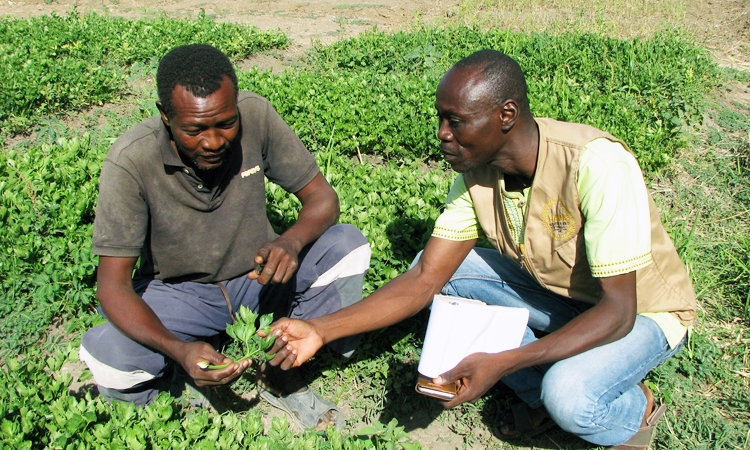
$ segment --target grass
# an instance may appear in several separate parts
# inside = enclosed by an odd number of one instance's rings
[[[484,27],[491,27],[520,31],[525,33],[543,31],[555,33],[574,31],[579,32],[591,32],[619,38],[627,38],[637,36],[648,36],[667,28],[684,26],[688,3],[684,0],[619,0],[615,1],[593,0],[465,0],[460,3],[459,11],[454,19],[462,23]]]
[[[670,410],[679,413],[679,417],[669,416],[667,426],[659,429],[659,448],[748,448],[750,393],[750,342],[748,338],[750,277],[748,224],[750,205],[750,192],[747,187],[750,174],[747,158],[750,151],[750,136],[738,125],[750,121],[746,105],[718,97],[720,88],[705,112],[706,119],[694,136],[694,141],[678,155],[664,172],[650,180],[666,224],[691,275],[699,298],[699,319],[694,327],[690,343],[674,360],[655,370],[649,377],[657,386],[659,395],[670,401]]]
[[[654,449],[743,449],[750,444],[750,257],[750,133],[750,105],[731,90],[750,80],[746,72],[723,70],[712,92],[696,86],[690,95],[710,98],[682,121],[676,151],[646,176],[664,220],[692,277],[699,299],[699,318],[687,347],[647,378],[659,398],[670,403],[667,418],[659,427]],[[6,345],[27,328],[37,330],[31,341],[36,350],[24,350],[30,365],[44,366],[40,349],[51,355],[59,348],[75,347],[82,332],[99,319],[92,311],[92,258],[85,252],[91,207],[76,200],[91,196],[96,168],[86,165],[99,161],[115,136],[153,112],[153,91],[148,85],[154,66],[148,60],[129,66],[130,90],[127,102],[81,112],[65,109],[62,117],[44,116],[25,129],[33,138],[5,136],[0,145],[0,187],[0,213],[6,238],[10,235],[8,218],[12,207],[25,212],[13,241],[3,241],[4,264],[34,253],[32,270],[25,274],[3,267],[2,320],[5,347],[0,356],[5,362],[12,353]],[[286,117],[295,117],[308,135],[327,176],[342,198],[342,221],[360,225],[377,254],[364,290],[370,292],[404,269],[425,241],[452,178],[445,166],[420,157],[385,155],[377,165],[335,152],[361,150],[367,155],[364,135],[349,136],[348,121],[332,112],[328,123],[314,124],[310,112],[322,94],[313,92],[304,107],[284,113]],[[354,429],[371,424],[370,435],[386,436],[389,444],[433,421],[441,422],[451,444],[471,448],[498,448],[502,446],[489,434],[488,423],[513,399],[507,390],[499,386],[478,402],[445,412],[437,403],[413,392],[416,363],[427,318],[424,312],[396,326],[366,335],[355,357],[348,362],[325,350],[308,366],[306,374],[313,387],[351,409]],[[640,34],[658,33],[674,10],[679,22],[684,16],[684,2],[618,2],[585,9],[583,1],[526,1],[514,3],[461,2],[460,19],[477,25],[502,10],[521,28],[602,32],[627,35],[639,13],[645,17]],[[377,57],[393,52],[380,62],[395,62],[427,78],[432,71],[438,72],[456,56],[433,42],[429,30],[420,29],[404,36],[377,40],[371,35],[317,50],[315,63],[336,61],[332,66],[300,66],[300,72],[316,67],[334,84],[353,87],[340,96],[353,105],[349,92],[374,80],[388,80],[385,69],[374,75],[334,57],[338,47],[359,46]],[[276,79],[251,72],[241,74],[241,81],[262,83],[280,105],[288,86],[301,79],[289,74]],[[273,205],[270,215],[279,228],[293,220],[294,199],[271,187],[266,194]],[[547,437],[529,441],[528,445],[579,448],[586,444],[564,433],[555,431]],[[56,255],[64,270],[74,270],[69,279],[50,279],[56,271],[47,269],[56,261],[45,255]],[[413,88],[399,90],[400,104],[431,85],[424,81]],[[551,9],[558,12],[557,22],[541,14],[538,24],[523,23],[533,13]],[[421,44],[415,51],[400,51],[398,46],[418,34]],[[247,393],[252,383],[236,384],[237,393]],[[87,167],[67,173],[63,167],[75,167],[79,160]],[[0,405],[0,419],[15,417]],[[555,87],[553,78],[548,86],[540,84],[539,93]],[[403,430],[385,426],[395,418]],[[684,50],[675,47],[655,50],[673,53]],[[379,102],[388,96],[378,84]],[[330,138],[343,129],[347,134],[335,139]],[[334,103],[336,93],[324,92]],[[624,47],[613,41],[612,47],[621,51]],[[619,136],[629,142],[639,136]],[[46,380],[31,372],[30,379]],[[52,327],[63,333],[45,333]],[[621,12],[623,24],[614,23]]]

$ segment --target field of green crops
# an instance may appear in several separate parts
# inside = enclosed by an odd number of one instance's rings
[[[658,397],[669,404],[668,415],[659,428],[653,449],[742,449],[750,446],[750,232],[746,222],[750,208],[750,105],[718,94],[750,83],[750,73],[719,68],[707,53],[681,30],[662,31],[648,38],[622,40],[591,33],[519,33],[495,29],[422,27],[394,34],[374,31],[311,50],[301,65],[278,74],[253,70],[238,72],[241,87],[267,97],[317,157],[323,172],[341,197],[341,221],[360,227],[372,246],[373,256],[364,291],[369,293],[403,271],[428,238],[454,174],[439,160],[434,107],[434,89],[445,70],[462,57],[481,48],[498,48],[516,58],[527,73],[534,115],[592,124],[626,140],[637,155],[667,227],[693,279],[699,298],[699,320],[685,349],[646,379]],[[159,57],[175,44],[209,42],[239,61],[255,53],[282,49],[289,43],[285,35],[199,17],[185,22],[163,18],[127,20],[98,14],[22,18],[0,17],[0,334],[0,448],[224,448],[406,448],[422,448],[408,433],[418,413],[439,421],[468,448],[516,448],[492,438],[487,425],[511,400],[507,391],[498,387],[481,400],[449,411],[412,391],[426,316],[422,314],[391,328],[367,334],[355,357],[346,361],[325,350],[309,364],[305,375],[314,387],[352,412],[347,430],[294,434],[280,417],[264,427],[259,407],[232,408],[221,413],[189,406],[186,401],[163,395],[147,408],[106,403],[89,391],[70,391],[71,382],[91,378],[87,371],[76,380],[60,369],[75,356],[81,333],[99,321],[94,292],[95,256],[91,254],[91,231],[101,162],[110,144],[127,128],[156,113],[153,77]],[[295,219],[296,200],[271,184],[267,190],[269,218],[281,230]],[[557,448],[586,448],[584,442],[559,431],[549,433]],[[251,381],[241,380],[230,389],[238,397],[253,389]]]

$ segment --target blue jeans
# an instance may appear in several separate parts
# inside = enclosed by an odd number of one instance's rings
[[[534,408],[545,406],[553,420],[563,429],[597,445],[611,446],[623,443],[638,431],[645,412],[646,398],[637,384],[654,368],[672,356],[681,346],[670,348],[660,327],[651,319],[638,315],[632,331],[621,339],[554,363],[523,369],[502,378],[503,382],[514,390],[523,401]],[[533,332],[552,333],[592,306],[555,294],[544,288],[516,263],[492,249],[474,248],[443,289],[441,294],[481,300],[489,304],[527,308],[530,312],[530,318],[521,346],[538,339]]]

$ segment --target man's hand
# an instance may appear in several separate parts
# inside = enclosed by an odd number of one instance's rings
[[[274,283],[275,284],[288,282],[294,274],[298,267],[298,256],[301,249],[301,244],[283,235],[273,241],[265,244],[261,247],[255,257],[254,262],[261,271],[251,270],[247,277],[252,280],[257,280],[262,284]]]
[[[250,360],[245,360],[235,363],[229,358],[215,351],[212,346],[207,343],[198,341],[200,342],[186,342],[184,346],[184,351],[180,353],[181,357],[177,362],[181,365],[198,386],[217,385],[223,385],[231,382],[240,376],[250,365]],[[226,368],[213,370],[209,369],[201,369],[198,364],[205,361],[211,365],[218,365],[229,364]]]
[[[277,337],[273,347],[267,352],[277,354],[269,363],[273,366],[279,366],[281,369],[286,370],[299,366],[311,358],[323,345],[324,341],[320,334],[312,323],[305,321],[286,318],[282,318],[271,325],[271,330]]]
[[[181,365],[199,386],[225,384],[237,378],[249,365],[249,361],[234,363],[228,358],[218,353],[206,342],[185,342],[166,328],[153,311],[133,289],[131,277],[137,258],[122,258],[101,256],[97,273],[97,296],[108,319],[125,335],[137,342],[161,352]],[[218,370],[203,370],[198,366],[198,362],[207,362],[214,365],[229,364],[226,368]]]
[[[635,271],[624,274],[600,279],[604,294],[599,303],[577,316],[561,328],[541,338],[519,348],[494,354],[478,353],[470,355],[462,360],[456,367],[436,378],[433,382],[442,385],[458,380],[458,395],[452,400],[443,404],[449,408],[467,401],[473,401],[485,393],[504,376],[523,368],[558,361],[581,353],[595,347],[616,341],[629,333],[635,320],[636,308]]]
[[[506,352],[494,354],[482,353],[474,353],[461,360],[454,368],[434,379],[434,384],[445,385],[455,382],[457,383],[457,397],[443,403],[444,407],[451,408],[465,402],[472,402],[482,396],[491,388],[505,375],[512,372],[508,365],[502,363]]]
[[[273,241],[263,245],[256,255],[254,261],[257,266],[262,268],[261,273],[251,270],[247,277],[252,280],[258,280],[261,284],[274,283],[286,283],[298,268],[298,258],[300,251],[320,237],[324,232],[338,221],[339,215],[339,201],[336,193],[321,173],[317,173],[315,177],[306,185],[294,194],[302,205],[296,222],[280,236]]]

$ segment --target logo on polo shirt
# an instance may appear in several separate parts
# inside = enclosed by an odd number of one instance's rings
[[[241,172],[241,178],[245,178],[256,173],[260,171],[260,169],[258,165],[255,166],[245,171]]]

